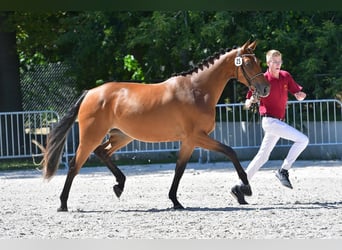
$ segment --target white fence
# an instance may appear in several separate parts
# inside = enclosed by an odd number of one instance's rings
[[[309,144],[306,150],[302,154],[304,158],[311,159],[317,159],[321,158],[328,159],[341,159],[342,155],[342,102],[332,99],[318,100],[289,101],[286,113],[286,122],[301,131],[309,137]],[[261,125],[261,117],[244,109],[243,104],[231,104],[227,105],[217,105],[218,113],[217,118],[216,127],[212,134],[212,137],[224,143],[233,147],[237,152],[240,159],[250,159],[255,155],[261,143],[263,136],[263,131]],[[292,142],[284,139],[280,139],[276,146],[274,154],[275,158],[284,158],[285,151],[292,145]],[[209,152],[207,156],[210,160]]]
[[[309,100],[307,101],[289,101],[286,114],[286,122],[301,131],[309,137],[309,145],[329,145],[342,144],[342,103],[336,100]],[[253,113],[244,109],[243,104],[230,104],[228,105],[217,105],[218,113],[216,127],[213,133],[213,137],[222,142],[235,148],[246,147],[259,147],[263,134],[260,122],[260,116],[251,114]],[[286,146],[292,143],[286,140],[281,139],[276,146]]]
[[[55,123],[60,120],[58,114],[52,111],[31,111],[27,112],[0,112],[0,133],[1,137],[0,146],[0,159],[26,158],[41,154],[40,149],[31,142],[33,139],[44,145],[46,141],[46,138],[51,128],[51,124]]]
[[[327,152],[331,158],[341,158],[342,130],[342,103],[337,100],[330,99],[326,100],[306,100],[301,102],[295,101],[290,101],[287,108],[286,119],[288,123],[305,133],[309,138],[309,145],[307,151],[308,157],[318,157],[323,154],[321,151]],[[51,126],[59,120],[58,114],[51,111],[35,111],[29,112],[0,113],[0,132],[1,136],[0,149],[0,159],[17,158],[24,158],[28,157],[39,156],[41,152],[36,146],[30,142],[33,138],[44,145]],[[223,104],[217,105],[216,127],[210,136],[234,148],[241,159],[247,159],[253,157],[261,142],[263,135],[260,116],[244,109],[244,105],[241,103],[237,104]],[[175,152],[179,150],[181,142],[146,143],[138,141],[134,141],[117,151],[116,154],[131,154],[158,153],[156,154]],[[68,136],[62,162],[66,164],[70,158],[74,155],[78,144],[78,125],[76,122]],[[198,148],[195,152],[200,161],[208,161],[217,157],[215,153],[209,152]],[[286,148],[290,146],[291,142],[281,139],[277,144],[276,149]]]

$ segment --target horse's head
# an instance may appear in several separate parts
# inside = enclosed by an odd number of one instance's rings
[[[253,42],[247,41],[243,46],[237,49],[236,55],[234,63],[237,68],[237,80],[242,83],[249,87],[257,96],[264,97],[268,96],[270,89],[270,84],[265,78],[261,68],[259,59],[255,57],[254,51],[256,47],[256,41]]]

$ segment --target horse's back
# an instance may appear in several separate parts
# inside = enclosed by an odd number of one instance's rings
[[[89,90],[89,91],[82,104],[79,113],[79,122],[85,124],[90,124],[90,121],[95,121],[99,124],[105,124],[108,130],[111,128],[118,128],[135,138],[139,138],[142,131],[146,134],[151,128],[161,127],[165,128],[159,134],[166,134],[171,131],[167,130],[167,127],[175,125],[175,113],[179,113],[179,108],[176,101],[174,101],[175,96],[171,86],[166,82],[154,84],[147,84],[124,82],[110,82]],[[141,138],[146,140],[149,138]]]

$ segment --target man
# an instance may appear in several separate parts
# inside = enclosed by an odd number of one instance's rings
[[[281,70],[282,62],[282,54],[277,50],[271,50],[267,52],[266,57],[268,68],[264,75],[266,79],[270,82],[271,87],[270,94],[266,97],[260,99],[259,112],[262,117],[262,127],[264,131],[264,137],[259,150],[257,154],[247,167],[246,171],[249,182],[254,175],[268,160],[271,153],[280,137],[294,142],[282,164],[281,168],[276,171],[276,176],[284,186],[292,189],[292,185],[289,179],[289,175],[288,171],[297,158],[306,147],[309,141],[307,136],[291,126],[284,122],[286,107],[288,99],[288,92],[294,95],[297,100],[303,100],[307,95],[302,91],[302,86],[295,82],[289,72]],[[245,199],[244,186],[242,183],[234,186],[231,190],[232,195],[236,198],[239,204],[248,204]],[[246,108],[248,108],[254,103],[258,102],[257,98],[253,96],[250,90],[246,97]]]

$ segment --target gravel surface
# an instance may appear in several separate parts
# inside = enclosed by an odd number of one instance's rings
[[[69,197],[69,212],[56,212],[59,205],[59,198],[66,176],[66,170],[61,168],[50,182],[43,181],[39,170],[19,171],[0,171],[1,208],[0,213],[0,239],[342,239],[342,161],[298,161],[290,171],[290,178],[294,187],[292,190],[281,186],[274,174],[276,169],[281,165],[281,161],[269,161],[254,177],[251,183],[253,196],[246,198],[250,205],[239,206],[230,194],[230,188],[239,181],[231,162],[224,162],[203,164],[189,163],[180,185],[178,195],[180,201],[187,209],[180,211],[173,210],[171,202],[168,198],[168,192],[173,178],[174,164],[159,164],[126,166],[120,167],[127,176],[125,191],[118,200],[112,190],[115,180],[106,167],[82,168],[80,174],[75,178]],[[248,162],[242,162],[243,167],[247,166]]]

